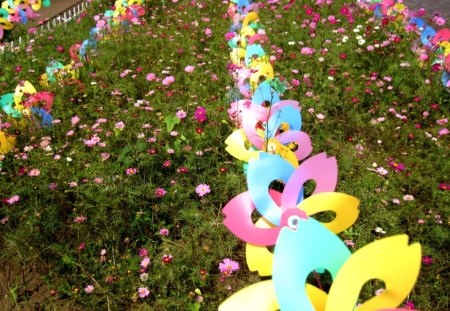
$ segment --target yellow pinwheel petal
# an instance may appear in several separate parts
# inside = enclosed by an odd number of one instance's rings
[[[261,276],[272,276],[272,270],[273,254],[266,247],[258,246],[248,243],[246,245],[246,259],[249,270],[253,272],[257,272]],[[272,224],[263,218],[260,218],[255,224],[256,227],[261,228],[272,228],[273,226]]]
[[[399,235],[391,237],[382,239],[374,242],[362,248],[353,254],[345,263],[338,272],[330,290],[325,310],[330,311],[353,310],[361,289],[366,282],[373,279],[378,279],[384,281],[386,288],[381,294],[368,300],[355,309],[361,311],[379,310],[389,308],[396,308],[408,295],[414,286],[419,273],[421,262],[421,248],[420,244],[416,243],[408,245],[408,235]]]

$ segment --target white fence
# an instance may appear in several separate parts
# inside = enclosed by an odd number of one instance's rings
[[[34,34],[44,31],[48,31],[54,28],[60,24],[64,24],[72,20],[80,15],[89,5],[88,1],[81,0],[80,2],[70,7],[64,11],[46,21],[42,24],[37,26],[37,30]],[[15,41],[0,43],[0,54],[2,54],[6,51],[12,51],[10,52],[18,51],[23,45],[24,41],[22,37],[20,37]]]

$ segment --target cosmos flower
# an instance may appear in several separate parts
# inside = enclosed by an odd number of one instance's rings
[[[221,273],[225,276],[229,276],[231,274],[235,271],[239,270],[239,263],[230,259],[231,258],[226,258],[222,261],[224,262],[219,263],[219,269]]]
[[[200,196],[202,197],[203,196],[207,194],[208,193],[210,193],[210,186],[206,184],[199,184],[196,188],[196,193]]]

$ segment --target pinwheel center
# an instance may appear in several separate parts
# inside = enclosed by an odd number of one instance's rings
[[[296,230],[299,226],[302,219],[305,220],[309,218],[305,212],[296,207],[294,207],[286,210],[282,215],[280,225],[282,226],[286,226],[293,230]]]

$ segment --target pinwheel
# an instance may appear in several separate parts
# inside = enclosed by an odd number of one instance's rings
[[[0,37],[1,39],[3,36],[3,30],[9,30],[13,28],[13,24],[8,20],[9,14],[8,10],[2,7],[1,9],[0,7],[0,26],[1,30]]]
[[[41,91],[31,95],[27,100],[23,102],[24,107],[26,108],[37,107],[41,108],[50,114],[54,99],[54,94],[50,92],[45,91]]]
[[[238,159],[247,162],[251,159],[256,157],[260,150],[280,155],[287,160],[292,166],[297,167],[299,161],[307,157],[312,150],[311,140],[307,134],[300,131],[301,127],[301,119],[299,103],[295,101],[280,101],[270,107],[265,107],[250,103],[249,101],[241,101],[234,103],[231,113],[237,114],[237,123],[242,124],[243,128],[232,133],[225,141],[227,151],[232,155]]]
[[[426,22],[422,19],[418,17],[414,17],[409,20],[409,24],[411,25],[415,25],[416,26],[418,30],[422,31],[426,26]]]
[[[12,149],[15,147],[16,137],[3,132],[4,131],[0,131],[0,154],[3,155],[7,153]]]
[[[432,38],[431,43],[434,45],[436,45],[442,42],[449,41],[450,41],[450,29],[446,28],[444,29],[442,29],[436,32],[435,36]]]
[[[29,115],[30,111],[29,109],[25,108],[23,104],[22,105],[23,97],[24,95],[29,96],[36,93],[37,92],[33,85],[28,81],[21,81],[16,87],[15,89],[14,96],[15,109],[26,115]]]
[[[436,35],[436,31],[430,26],[426,26],[424,30],[422,32],[420,38],[422,42],[423,45],[431,47],[432,45],[432,41],[435,35]]]
[[[32,113],[34,117],[36,117],[41,120],[40,125],[40,127],[44,128],[46,127],[50,127],[52,124],[53,119],[49,112],[41,108],[36,107],[32,107],[31,110]]]
[[[0,155],[3,155],[7,153],[12,149],[13,149],[15,145],[16,137],[2,131],[3,127],[2,124],[1,115],[0,113]]]
[[[408,237],[404,235],[399,235],[379,240],[365,246],[352,255],[346,246],[340,239],[321,224],[313,219],[299,219],[295,228],[285,227],[281,229],[274,249],[273,270],[273,279],[257,283],[234,294],[219,306],[219,311],[238,310],[282,310],[331,311],[354,310],[361,289],[366,282],[373,279],[378,279],[385,282],[386,288],[381,294],[366,301],[357,307],[357,310],[384,310],[397,307],[407,296],[412,289],[419,273],[421,258],[421,246],[416,243],[408,246]],[[325,269],[330,272],[333,282],[328,294],[306,282],[308,275],[316,269]],[[258,300],[256,309],[254,299]]]
[[[14,93],[10,93],[8,94],[2,95],[0,98],[0,106],[6,114],[14,118],[18,119],[22,118],[22,112],[13,108],[14,102]]]
[[[247,44],[247,39],[250,37],[254,36],[256,33],[254,29],[248,26],[243,27],[241,28],[240,35],[240,40],[241,48],[245,49]]]
[[[295,168],[279,156],[265,153],[260,153],[258,158],[249,162],[247,178],[248,191],[241,194],[233,199],[224,207],[223,212],[226,217],[224,221],[225,226],[233,233],[246,242],[261,246],[274,245],[276,240],[280,227],[288,225],[292,218],[303,218],[308,214],[296,206],[303,201],[303,186],[307,180],[315,180],[316,188],[312,196],[317,193],[333,191],[337,181],[337,167],[335,158],[327,158],[325,153],[319,154],[304,161],[299,167]],[[251,214],[255,208],[271,225],[277,228],[259,229],[252,223]],[[273,190],[269,192],[269,186],[276,180],[286,184],[282,193]],[[267,234],[261,235],[264,231]],[[257,232],[261,234],[251,234]]]
[[[246,52],[244,60],[245,66],[250,66],[255,58],[259,58],[265,56],[266,54],[261,45],[257,44],[253,44],[247,46]],[[252,36],[251,38],[255,37],[256,36]]]

